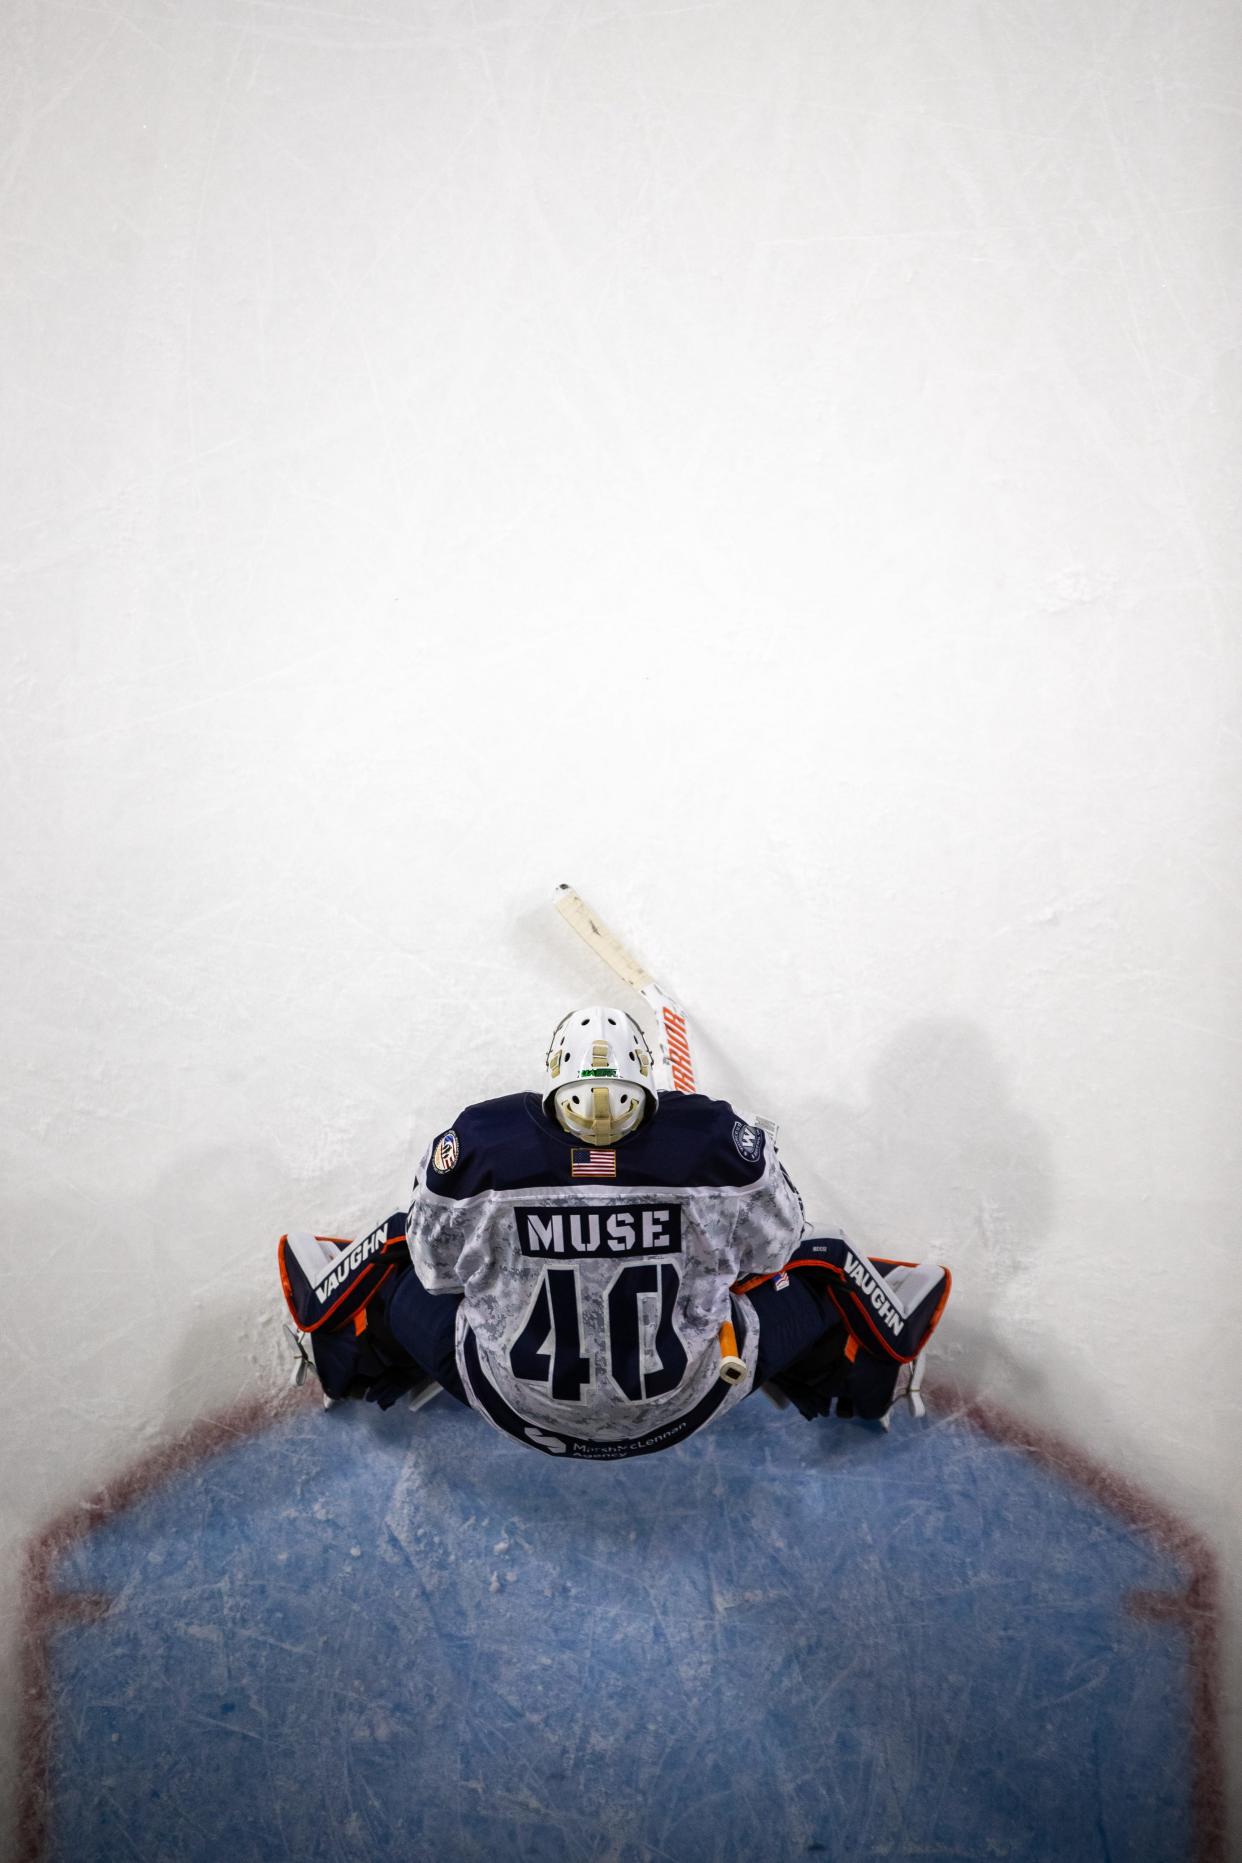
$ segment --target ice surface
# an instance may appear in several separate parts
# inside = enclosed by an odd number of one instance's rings
[[[58,1634],[52,1668],[59,1737],[52,1787],[50,1856],[80,1863],[131,1853],[204,1862],[389,1856],[570,1863],[583,1858],[718,1863],[749,1857],[998,1856],[1118,1863],[1192,1857],[1188,1643],[1174,1623],[1135,1613],[1133,1595],[1174,1597],[1186,1584],[1174,1561],[1092,1500],[961,1422],[899,1423],[891,1440],[865,1424],[806,1424],[755,1400],[680,1450],[604,1470],[530,1457],[448,1399],[419,1418],[307,1411],[275,1432],[188,1472],[80,1544],[57,1568],[60,1588],[109,1600],[107,1616]]]
[[[291,1226],[349,1234],[404,1199],[419,1146],[467,1101],[527,1084],[558,1014],[601,991],[602,973],[550,910],[553,883],[571,879],[688,1007],[709,1087],[780,1123],[782,1154],[814,1215],[871,1248],[948,1257],[957,1283],[933,1371],[1081,1446],[1209,1537],[1223,1570],[1223,1749],[1242,1752],[1241,1398],[1227,1365],[1240,1314],[1239,833],[1237,8],[1091,0],[1025,7],[901,0],[620,7],[576,0],[60,5],[14,0],[0,25],[1,828],[5,986],[0,1004],[0,1220],[6,1291],[0,1539],[0,1803],[11,1801],[30,1674],[19,1667],[22,1547],[135,1461],[282,1385],[273,1244]],[[66,1635],[65,1655],[113,1646],[114,1618]],[[499,1463],[472,1443],[461,1478],[485,1489]],[[477,1497],[491,1544],[520,1525]],[[243,1610],[223,1560],[216,1606]],[[891,1459],[884,1507],[904,1505]],[[1093,1693],[1098,1738],[1118,1732]]]

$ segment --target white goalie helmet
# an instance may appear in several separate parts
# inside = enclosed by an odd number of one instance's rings
[[[592,1146],[609,1147],[638,1126],[650,1106],[653,1111],[658,1104],[653,1058],[646,1037],[635,1018],[615,1007],[595,1005],[572,1010],[556,1025],[545,1057],[543,1105],[567,1132]]]

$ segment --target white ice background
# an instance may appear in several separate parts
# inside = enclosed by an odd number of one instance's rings
[[[281,1378],[273,1242],[291,1225],[347,1232],[404,1201],[419,1146],[468,1101],[533,1083],[549,1026],[572,1002],[614,992],[550,909],[554,882],[572,879],[683,1000],[700,1028],[705,1085],[781,1123],[783,1156],[814,1212],[876,1250],[943,1255],[957,1274],[938,1370],[1060,1434],[1184,1514],[1232,1564],[1227,1643],[1231,1743],[1242,1752],[1239,1268],[1239,131],[1242,19],[1224,0],[797,0],[620,6],[603,0],[11,1],[0,21],[0,833],[3,845],[1,1667],[13,1673],[19,1550],[31,1533],[153,1445]],[[16,1699],[5,1701],[6,1793]]]

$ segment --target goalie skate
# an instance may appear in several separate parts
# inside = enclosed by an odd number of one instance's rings
[[[889,1408],[880,1420],[881,1426],[887,1432],[891,1427],[893,1410],[900,1402],[908,1403],[912,1415],[919,1419],[926,1416],[926,1405],[921,1393],[926,1354],[921,1352],[913,1362],[901,1368]]]
[[[294,1358],[288,1381],[298,1390],[303,1387],[308,1376],[318,1381],[318,1374],[315,1370],[315,1359],[311,1354],[311,1334],[299,1330],[285,1321],[283,1331],[290,1344]],[[324,1410],[330,1410],[339,1399],[329,1396],[320,1383],[320,1391],[324,1400]]]
[[[286,1321],[282,1329],[293,1350],[294,1360],[289,1382],[292,1387],[299,1388],[304,1384],[308,1375],[316,1375],[316,1370],[309,1346],[310,1336]],[[334,1407],[338,1400],[323,1393],[323,1408],[328,1409]]]

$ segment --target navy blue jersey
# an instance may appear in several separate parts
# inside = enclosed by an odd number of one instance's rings
[[[563,1131],[534,1094],[516,1094],[470,1106],[426,1150],[408,1217],[407,1238],[418,1278],[433,1292],[462,1292],[457,1357],[470,1401],[501,1427],[545,1444],[549,1435],[606,1447],[693,1428],[749,1390],[756,1342],[739,1322],[739,1349],[749,1376],[733,1386],[719,1383],[721,1323],[737,1317],[728,1288],[741,1275],[773,1271],[793,1255],[804,1227],[802,1207],[767,1135],[720,1100],[666,1092],[656,1113],[610,1149],[592,1149]]]

